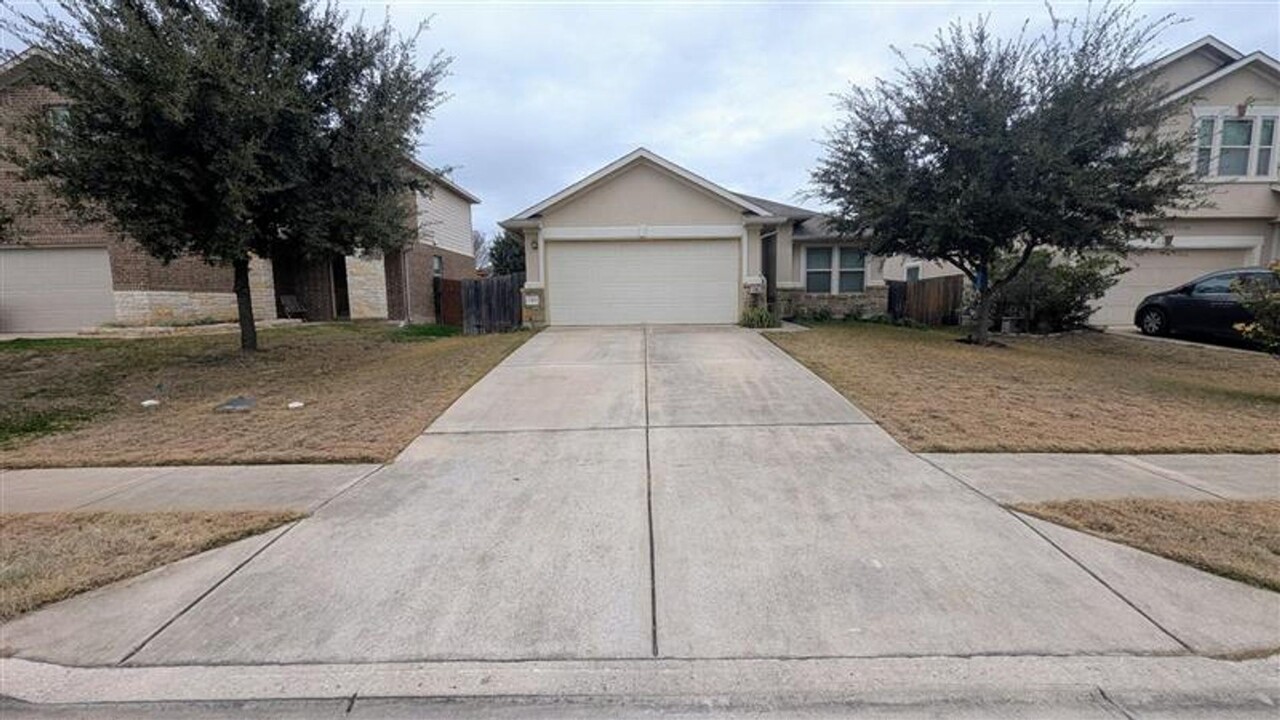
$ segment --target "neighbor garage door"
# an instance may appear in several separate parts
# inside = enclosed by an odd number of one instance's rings
[[[1248,264],[1249,251],[1240,249],[1226,250],[1186,250],[1167,252],[1140,252],[1131,254],[1129,258],[1130,269],[1102,299],[1090,322],[1097,325],[1132,325],[1137,305],[1147,295],[1175,287],[1198,276],[1217,270],[1243,266]]]
[[[553,241],[546,244],[548,321],[552,325],[595,325],[655,323],[735,323],[738,319],[738,296],[740,280],[739,242],[735,240],[641,240],[633,241]]]
[[[71,331],[108,322],[114,318],[114,312],[109,261],[106,248],[20,248],[16,249],[0,249],[0,333]]]

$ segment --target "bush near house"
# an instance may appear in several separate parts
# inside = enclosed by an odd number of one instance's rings
[[[1073,259],[1062,258],[1047,250],[1041,249],[1032,253],[1022,270],[998,292],[993,320],[1007,317],[1022,318],[1028,331],[1038,333],[1059,332],[1084,326],[1093,312],[1093,304],[1118,282],[1118,277],[1127,270],[1116,256],[1108,254],[1089,255]],[[1006,254],[997,261],[997,274],[1005,275],[1006,265],[1014,265],[1019,258]]]
[[[1246,338],[1259,344],[1267,351],[1280,358],[1280,260],[1270,266],[1275,280],[1269,284],[1255,282],[1239,284],[1236,289],[1241,296],[1241,302],[1255,317],[1251,322],[1238,324],[1234,327]]]

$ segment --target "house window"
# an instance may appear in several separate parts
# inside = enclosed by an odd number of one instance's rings
[[[1203,177],[1209,175],[1211,166],[1215,118],[1202,118],[1198,122],[1197,135],[1196,176]]]
[[[1196,176],[1210,178],[1245,178],[1250,177],[1271,178],[1276,175],[1276,129],[1277,117],[1272,115],[1236,116],[1224,114],[1197,118],[1194,167]]]
[[[805,286],[806,292],[819,294],[864,292],[865,286],[865,253],[854,249],[829,246],[806,247],[804,256]]]
[[[443,277],[444,273],[443,258],[439,255],[432,255],[432,273],[434,277]]]
[[[916,282],[920,280],[921,276],[921,265],[915,265],[906,267],[906,282]]]
[[[1218,168],[1218,176],[1245,176],[1248,171],[1248,163],[1253,134],[1254,121],[1250,119],[1223,119],[1222,124]]]
[[[840,268],[838,282],[839,292],[844,293],[862,292],[864,288],[864,253],[845,248],[838,250]]]
[[[831,277],[833,248],[827,247],[811,247],[806,249],[806,293],[831,293]]]

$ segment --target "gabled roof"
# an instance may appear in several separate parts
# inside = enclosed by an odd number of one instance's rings
[[[14,55],[0,65],[0,86],[6,86],[20,79],[23,75],[22,70],[27,67],[32,60],[46,60],[50,57],[44,50],[34,47],[29,47]]]
[[[481,200],[452,181],[442,173],[427,166],[412,156],[407,159],[414,168],[428,175],[435,182],[472,204],[480,204]]]
[[[532,219],[547,209],[582,192],[591,186],[604,180],[638,163],[647,162],[652,164],[740,208],[744,211],[767,217],[774,216],[769,210],[753,202],[687,170],[642,147],[624,156],[557,193],[515,215],[506,222]]]
[[[1280,76],[1280,61],[1261,51],[1256,51],[1216,70],[1180,88],[1164,98],[1163,103],[1172,102],[1187,96],[1225,77],[1245,68],[1254,67],[1271,71],[1275,75]]]
[[[1216,58],[1220,64],[1229,64],[1242,58],[1242,53],[1212,35],[1206,35],[1174,51],[1159,58],[1140,69],[1138,74],[1144,74],[1158,70],[1182,58],[1195,53],[1200,52],[1210,55]]]
[[[820,213],[796,206],[783,203],[742,193],[734,193],[739,197],[749,202],[757,205],[767,210],[773,215],[801,221],[814,217]]]

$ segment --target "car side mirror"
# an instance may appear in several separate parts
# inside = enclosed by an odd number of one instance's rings
[[[1194,291],[1194,285],[1186,285],[1179,288],[1177,292],[1184,295],[1192,295]]]

